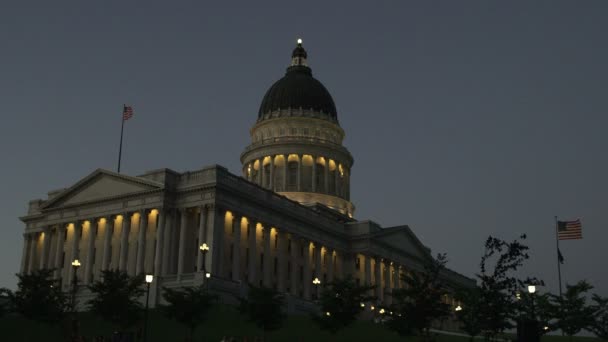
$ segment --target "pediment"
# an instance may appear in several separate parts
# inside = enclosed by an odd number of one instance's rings
[[[58,207],[68,206],[100,200],[145,192],[162,188],[162,184],[135,177],[127,176],[105,170],[97,170],[61,193],[46,203],[42,209],[48,209]]]
[[[427,260],[432,257],[429,250],[422,244],[408,226],[401,227],[389,228],[384,231],[378,232],[374,238],[374,240],[399,250],[405,251],[409,254],[422,260]]]

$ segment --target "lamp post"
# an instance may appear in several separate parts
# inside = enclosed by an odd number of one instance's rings
[[[74,259],[71,264],[73,269],[72,285],[71,306],[72,312],[75,312],[76,302],[75,300],[77,288],[78,279],[77,278],[77,273],[78,269],[81,265],[78,259]]]
[[[144,317],[144,332],[143,341],[146,342],[147,340],[147,336],[148,316],[149,300],[150,286],[153,280],[153,275],[146,275],[145,277],[146,287],[147,285],[146,292],[146,299]]]
[[[76,337],[78,333],[78,324],[76,316],[76,295],[78,283],[77,273],[78,269],[81,265],[78,259],[74,259],[71,264],[73,269],[72,286],[71,300],[72,322],[72,331],[73,337]]]
[[[321,282],[318,277],[315,277],[312,282],[315,286],[315,295],[318,300],[319,297],[319,286],[321,283]]]
[[[203,258],[203,269],[204,279],[203,281],[205,282],[207,289],[208,287],[208,278],[210,278],[211,274],[207,272],[206,267],[206,255],[209,251],[210,250],[209,246],[205,243],[203,243],[199,246],[199,250],[202,254]]]

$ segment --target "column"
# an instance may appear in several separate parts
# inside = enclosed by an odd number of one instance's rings
[[[103,255],[102,259],[101,270],[104,271],[108,269],[110,264],[111,258],[111,242],[114,228],[115,218],[111,216],[105,220],[104,234]]]
[[[316,192],[317,190],[316,185],[317,187],[317,169],[316,156],[312,156],[313,163],[312,166],[312,192]]]
[[[35,269],[34,267],[36,255],[37,235],[37,233],[33,233],[29,234],[29,241],[30,239],[29,246],[29,252],[28,269],[28,273],[32,273]]]
[[[335,166],[336,168],[334,174],[334,185],[335,183],[334,189],[334,193],[336,196],[340,196],[340,192],[339,188],[340,184],[339,179],[339,165],[337,161],[335,161]]]
[[[391,293],[392,295],[391,288],[391,266],[389,261],[385,260],[384,263],[384,301],[386,305],[390,305],[392,303],[391,298]]]
[[[240,253],[241,245],[240,241],[241,233],[241,218],[233,214],[233,219],[232,223],[233,227],[233,240],[232,271],[232,278],[235,282],[240,280]]]
[[[54,278],[59,278],[62,274],[62,266],[64,249],[64,245],[66,230],[66,225],[60,224],[57,228],[57,241],[54,260],[55,264]]]
[[[48,263],[47,259],[48,261],[49,250],[51,239],[51,231],[50,227],[46,227],[44,230],[44,238],[42,246],[42,250],[41,255],[39,268],[42,269],[47,269]]]
[[[329,193],[329,167],[328,158],[324,158],[324,193],[330,194]]]
[[[148,227],[148,218],[149,212],[145,209],[140,211],[140,217],[138,237],[138,245],[136,263],[136,267],[135,274],[138,275],[143,273],[144,271],[145,251],[146,247],[146,238]]]
[[[180,226],[179,244],[178,247],[177,274],[179,278],[183,272],[186,243],[186,237],[187,227],[188,213],[186,208],[180,208],[179,210],[181,215]]]
[[[291,242],[291,263],[290,282],[290,286],[291,294],[298,297],[298,283],[299,267],[297,262],[298,258],[299,246],[298,241],[292,234],[290,238]]]
[[[288,191],[287,187],[288,181],[287,182],[288,172],[288,156],[289,155],[285,154],[283,156],[284,161],[283,176],[283,191]]]
[[[355,278],[355,259],[354,259],[357,255],[353,253],[343,253],[342,258],[342,273],[344,278],[345,278],[350,275],[351,277]]]
[[[399,289],[400,287],[400,276],[399,269],[400,271],[400,266],[394,265],[393,270],[393,289]]]
[[[272,269],[271,246],[271,233],[270,235],[271,230],[270,226],[263,226],[263,244],[264,252],[263,250],[264,255],[263,260],[264,258],[263,273],[263,282],[264,286],[268,287],[272,287],[271,274]]]
[[[308,241],[302,239],[301,243],[304,248],[303,263],[304,274],[303,285],[304,299],[309,300],[311,299],[312,271],[311,269],[310,254],[310,246]]]
[[[89,225],[88,237],[87,244],[87,251],[86,255],[87,257],[85,266],[84,283],[88,285],[91,281],[93,269],[94,254],[93,253],[95,241],[96,233],[98,229],[98,219],[91,219]]]
[[[72,281],[73,277],[75,276],[73,273],[73,267],[71,267],[71,262],[78,258],[78,248],[80,233],[81,228],[82,230],[82,222],[80,222],[76,221],[73,225],[73,231],[71,243],[72,243],[71,248],[70,258],[68,261],[69,272],[70,278],[69,280]]]
[[[269,166],[270,170],[270,178],[268,186],[268,188],[274,190],[274,155],[271,155],[270,158],[270,162]]]
[[[286,292],[286,285],[288,281],[286,271],[288,259],[287,242],[287,232],[277,230],[278,248],[278,286],[277,288],[279,292]],[[293,268],[292,271],[293,274]]]
[[[256,240],[256,224],[250,218],[247,223],[248,225],[248,248],[249,252],[248,259],[249,262],[248,267],[248,279],[249,283],[257,285],[258,284],[257,273],[257,268],[256,263],[257,265]]]
[[[156,220],[157,225],[156,234],[156,244],[154,258],[154,262],[153,273],[157,280],[162,274],[162,260],[164,240],[164,236],[166,216],[162,208],[158,208],[158,215]]]
[[[206,213],[206,209],[204,205],[199,208],[199,215],[198,238],[198,242],[199,246],[196,245],[197,251],[197,271],[202,272],[203,270],[203,256],[199,249],[200,244],[206,243],[205,238],[205,231]]]
[[[371,285],[371,257],[367,256],[369,255],[364,255],[364,284],[367,286]]]
[[[334,256],[333,249],[328,248],[326,251],[326,258],[328,258],[327,273],[327,280],[328,282],[332,282],[334,278]]]
[[[174,209],[168,209],[165,213],[165,223],[163,231],[162,241],[161,266],[160,271],[161,275],[165,275],[169,273],[169,262],[171,249],[172,237],[173,223],[175,216]]]
[[[206,263],[207,263],[206,268],[210,272],[212,276],[221,276],[223,273],[223,269],[225,265],[223,265],[224,261],[222,257],[223,253],[223,238],[224,228],[223,215],[221,215],[220,209],[213,205],[210,205],[210,209],[208,217],[209,219],[209,223],[207,227],[207,240],[210,247],[210,256],[208,252]]]
[[[22,254],[20,272],[20,274],[25,274],[27,271],[27,260],[29,248],[29,235],[24,233],[23,236],[24,244],[23,242]]]
[[[374,270],[375,284],[375,289],[377,300],[381,302],[383,300],[382,293],[383,287],[382,289],[381,264],[382,263],[380,258],[376,257],[375,260]]]
[[[258,180],[257,184],[261,186],[263,186],[263,178],[264,180],[263,173],[263,159],[261,160],[255,160],[258,161]]]
[[[315,274],[312,278],[316,277],[320,279],[318,280],[323,280],[322,273],[322,248],[320,244],[316,243],[314,246],[314,250],[315,270]]]
[[[127,270],[128,246],[128,240],[131,222],[131,216],[127,213],[123,214],[120,246],[119,263],[119,270],[123,271]]]
[[[297,185],[297,189],[296,189],[299,193],[301,190],[301,183],[302,167],[302,159],[303,155],[298,155],[299,160],[298,161],[297,177],[296,179]]]

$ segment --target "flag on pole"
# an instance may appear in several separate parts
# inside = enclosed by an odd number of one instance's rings
[[[578,239],[582,239],[582,225],[579,219],[572,221],[558,221],[558,240]]]
[[[560,264],[564,264],[564,259],[563,255],[562,255],[560,250],[558,248],[558,261]]]
[[[128,106],[124,105],[123,112],[123,121],[126,121],[130,119],[133,115],[133,110],[131,106]]]

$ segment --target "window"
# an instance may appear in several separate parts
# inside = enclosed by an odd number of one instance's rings
[[[275,250],[278,249],[278,237],[279,236],[275,235],[274,244],[274,248]]]
[[[278,258],[275,257],[274,260],[274,275],[276,276],[278,273]]]
[[[248,268],[249,266],[249,248],[246,248],[245,263],[247,266]]]
[[[260,255],[260,268],[262,271],[263,273],[264,267],[264,255],[262,252]]]

